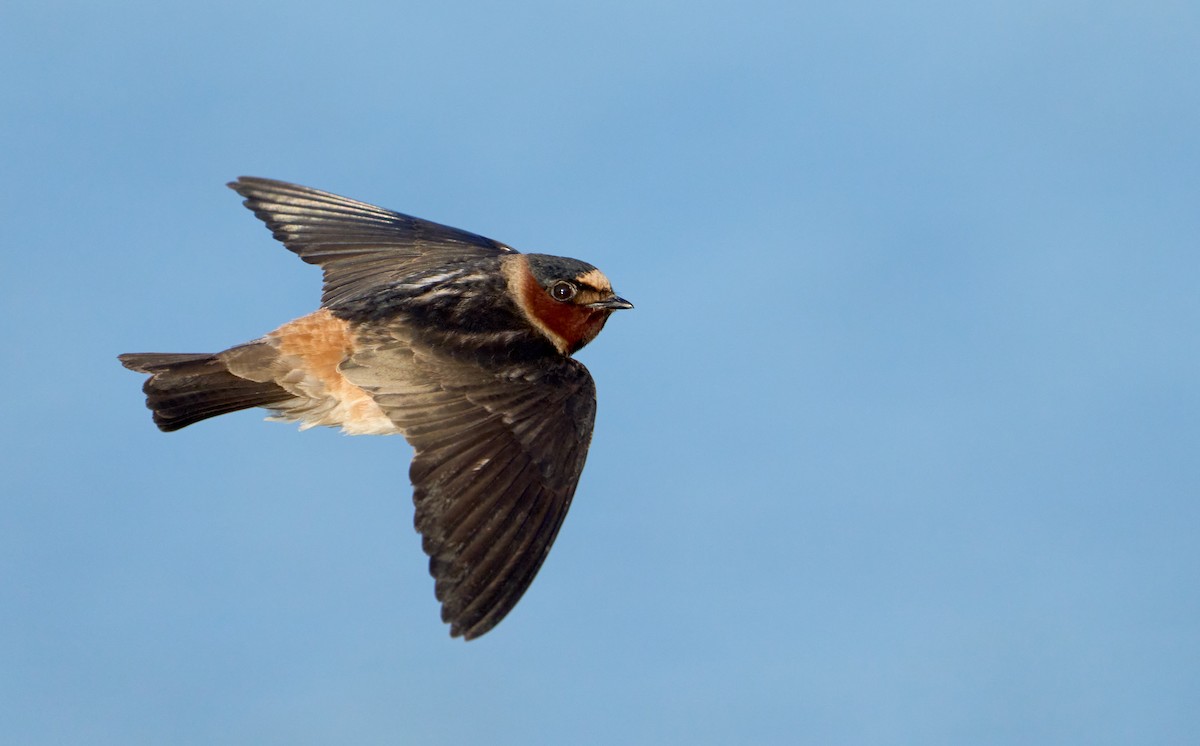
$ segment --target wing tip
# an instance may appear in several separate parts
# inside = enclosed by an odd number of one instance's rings
[[[270,178],[242,175],[232,181],[225,183],[227,187],[248,199],[265,194],[276,194],[288,192],[305,193],[320,193],[320,191],[294,183]]]
[[[450,625],[450,636],[454,639],[461,639],[465,642],[471,641],[483,636],[494,628],[499,620],[488,623],[478,623],[472,626],[465,626],[457,622],[448,622]]]
[[[270,183],[274,180],[258,177],[242,175],[233,180],[226,183],[227,187],[240,193],[245,189],[255,184]]]

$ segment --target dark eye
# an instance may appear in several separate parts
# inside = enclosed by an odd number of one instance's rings
[[[550,289],[550,294],[555,300],[562,301],[568,301],[574,297],[577,293],[577,288],[571,283],[565,281],[561,281],[554,284]]]

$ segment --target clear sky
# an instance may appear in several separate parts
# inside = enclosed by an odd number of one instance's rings
[[[0,430],[0,726],[10,744],[931,744],[1194,743],[1200,730],[1200,11],[1195,2],[670,2],[60,3],[17,0],[0,8],[0,305],[5,413]],[[232,415],[165,436],[152,426],[136,376],[116,364],[121,351],[218,351],[317,308],[320,273],[285,251],[222,184],[243,173],[300,182],[487,235],[519,248],[590,260],[633,302],[581,356],[598,382],[599,412],[590,460],[563,532],[533,588],[499,628],[471,644],[448,638],[411,519],[407,445],[399,438],[354,438]]]

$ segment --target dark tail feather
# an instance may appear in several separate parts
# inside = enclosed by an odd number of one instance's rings
[[[185,354],[133,353],[120,355],[118,359],[126,368],[150,375],[143,388],[156,425],[163,431],[173,431],[211,417],[257,406],[267,406],[291,398],[290,394],[274,383],[253,381],[237,376],[230,372],[218,354]]]

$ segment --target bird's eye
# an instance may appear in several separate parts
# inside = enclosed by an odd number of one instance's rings
[[[565,281],[561,281],[554,284],[550,289],[551,296],[556,300],[565,302],[573,298],[577,293],[577,288],[571,283]]]

